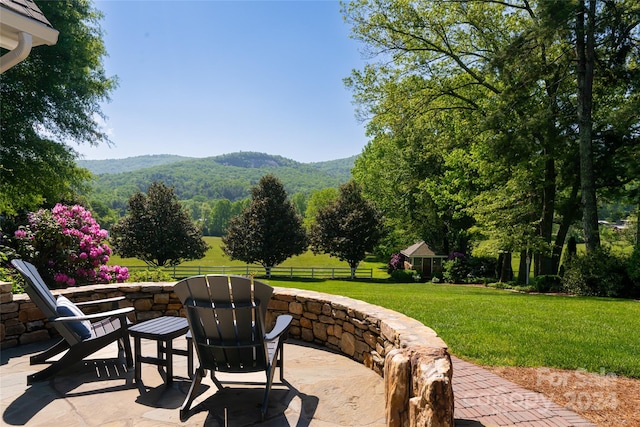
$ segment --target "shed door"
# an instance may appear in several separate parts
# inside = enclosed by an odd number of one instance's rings
[[[425,277],[431,277],[432,273],[432,259],[430,258],[423,258],[422,261],[422,276]]]

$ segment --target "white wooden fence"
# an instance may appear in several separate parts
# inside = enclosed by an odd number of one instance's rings
[[[164,267],[163,271],[178,279],[196,275],[213,274],[252,275],[258,277],[287,278],[338,279],[349,279],[353,276],[350,268],[328,267],[272,267],[269,276],[263,267],[254,265],[246,265],[244,266],[182,266]],[[373,278],[373,269],[369,268],[356,268],[353,277],[370,279]],[[127,266],[130,272],[141,271],[153,268],[146,266]]]

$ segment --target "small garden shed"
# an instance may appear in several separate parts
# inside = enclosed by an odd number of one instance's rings
[[[436,273],[442,272],[443,268],[443,261],[449,257],[446,255],[438,255],[423,241],[418,242],[401,251],[401,253],[407,257],[411,265],[411,269],[421,272],[422,277],[428,278],[432,276]]]

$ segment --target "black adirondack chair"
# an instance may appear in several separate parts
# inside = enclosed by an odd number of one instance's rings
[[[261,412],[262,421],[266,415],[269,395],[276,367],[280,366],[280,380],[284,382],[283,373],[283,344],[287,336],[292,319],[291,315],[280,315],[276,320],[275,326],[269,333],[265,333],[265,321],[268,304],[273,292],[273,288],[261,282],[243,276],[207,275],[188,278],[177,283],[173,289],[185,307],[191,333],[199,360],[199,365],[195,372],[189,392],[180,410],[180,416],[183,421],[188,418],[189,409],[194,399],[199,385],[207,370],[211,370],[211,377],[219,390],[224,387],[215,375],[216,372],[244,373],[264,371],[266,375],[265,389]]]
[[[128,331],[128,321],[126,315],[134,310],[132,306],[99,313],[85,315],[76,307],[106,303],[110,303],[115,307],[125,297],[118,297],[73,304],[65,298],[56,299],[42,279],[35,266],[22,260],[12,260],[12,264],[26,280],[25,290],[31,299],[55,327],[62,337],[60,341],[45,351],[30,358],[30,365],[45,363],[54,356],[68,350],[59,360],[50,363],[48,367],[27,377],[28,384],[48,379],[86,357],[112,343],[118,341],[119,349],[124,350],[127,366],[131,367],[133,362]]]

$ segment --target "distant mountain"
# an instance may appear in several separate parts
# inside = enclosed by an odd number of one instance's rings
[[[160,155],[148,155],[132,157],[121,159],[93,160],[78,160],[78,166],[88,169],[94,174],[113,174],[138,170],[155,166],[159,166],[185,160],[193,159],[193,158],[174,155],[162,154]]]
[[[347,176],[351,177],[351,170],[354,166],[356,160],[358,156],[357,155],[347,158],[321,162],[310,163],[309,165],[325,172],[331,175],[338,176]]]
[[[124,206],[130,195],[138,191],[146,192],[150,182],[159,181],[174,187],[176,194],[180,200],[198,199],[203,201],[225,198],[234,201],[249,197],[251,188],[266,174],[272,174],[279,178],[289,194],[302,193],[309,194],[313,191],[329,187],[337,187],[351,179],[351,171],[356,157],[331,161],[306,164],[279,156],[250,152],[241,152],[206,158],[185,158],[177,156],[144,156],[119,160],[85,161],[84,166],[96,174],[98,169],[91,162],[107,162],[101,164],[102,170],[116,170],[118,166],[109,166],[109,162],[124,163],[129,170],[117,173],[100,173],[96,175],[90,197],[105,203],[114,208]],[[146,167],[152,161],[159,162],[156,166]],[[137,164],[137,169],[131,169]]]
[[[226,154],[211,158],[212,160],[225,166],[233,166],[243,168],[263,168],[294,167],[301,164],[290,159],[275,155],[270,155],[265,153],[249,152],[238,152],[236,153]]]
[[[91,160],[78,160],[78,165],[91,171],[94,175],[105,174],[114,174],[127,172],[189,160],[194,160],[199,158],[165,154],[158,155],[148,155],[132,157],[121,159]],[[212,157],[216,162],[226,166],[232,166],[249,168],[266,167],[293,166],[297,164],[304,164],[279,156],[262,153],[246,152],[239,152]],[[321,162],[307,163],[311,166],[334,176],[349,176],[358,155],[347,158]]]

